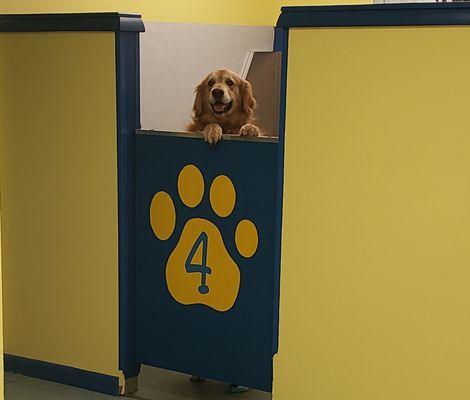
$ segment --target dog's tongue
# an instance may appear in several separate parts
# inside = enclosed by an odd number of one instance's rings
[[[219,104],[214,104],[213,106],[215,111],[220,112],[224,111],[224,110],[226,106],[227,105],[223,104],[217,103]]]

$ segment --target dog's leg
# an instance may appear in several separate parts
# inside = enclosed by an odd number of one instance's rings
[[[248,136],[255,137],[260,136],[260,131],[258,127],[252,124],[245,124],[240,128],[239,135],[242,136]]]
[[[222,127],[217,124],[210,124],[205,127],[203,131],[204,139],[207,142],[211,145],[212,145],[218,142],[222,137]]]

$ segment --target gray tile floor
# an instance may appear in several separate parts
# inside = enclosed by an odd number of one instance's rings
[[[130,398],[120,398],[130,400],[134,399],[143,400],[271,400],[271,394],[252,390],[242,394],[228,394],[227,385],[217,382],[209,381],[195,384],[189,381],[189,377],[185,375],[150,367],[144,367],[139,377],[139,390]],[[101,394],[69,386],[27,377],[17,374],[5,373],[5,400],[115,400],[115,397]]]

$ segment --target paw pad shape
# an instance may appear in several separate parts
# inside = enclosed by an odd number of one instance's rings
[[[240,286],[240,269],[227,250],[222,234],[216,224],[204,217],[193,217],[186,221],[176,245],[167,260],[165,273],[167,286],[172,297],[178,302],[185,305],[202,304],[221,312],[230,310],[236,302]],[[174,201],[168,193],[160,191],[154,195],[150,207],[150,223],[156,237],[163,241],[168,240],[174,233],[177,217]],[[196,166],[189,164],[180,171],[177,183],[179,197],[183,205],[194,210],[202,202],[205,190],[204,176]],[[236,204],[236,189],[227,175],[219,175],[210,183],[209,194],[209,201],[213,212],[220,218],[230,218]],[[258,246],[258,232],[253,222],[243,218],[236,226],[234,237],[236,250],[245,258],[250,258],[256,253]]]

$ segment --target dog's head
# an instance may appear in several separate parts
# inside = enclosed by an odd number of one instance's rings
[[[195,90],[196,94],[194,102],[193,111],[196,118],[204,114],[212,114],[217,120],[236,113],[244,113],[249,118],[251,118],[256,105],[251,84],[232,71],[226,70],[219,70],[211,73],[202,80],[197,86]]]

